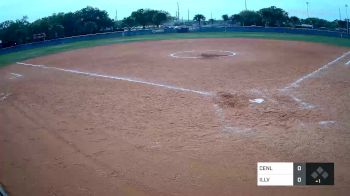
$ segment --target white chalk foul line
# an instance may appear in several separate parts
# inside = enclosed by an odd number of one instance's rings
[[[315,76],[315,75],[324,70],[330,68],[328,67],[350,54],[350,51],[343,54],[343,55],[339,57],[325,65],[318,69],[313,72],[310,73],[302,77],[290,84],[283,88],[282,91],[283,91],[287,90],[291,88],[295,88],[299,86],[299,84],[305,80]]]
[[[284,92],[292,88],[297,88],[301,82],[314,76],[320,72],[327,69],[333,64],[337,62],[343,58],[350,54],[350,51],[348,51],[334,60],[321,67],[313,72],[310,73],[300,78],[292,83],[288,85],[282,89],[279,89],[283,92],[284,90]],[[315,108],[315,106],[311,104],[305,102],[295,96],[291,94],[289,94],[290,97],[304,108],[306,109],[310,109]]]
[[[199,91],[180,87],[162,84],[140,80],[123,77],[107,75],[105,75],[89,72],[85,72],[76,70],[59,68],[55,67],[52,67],[44,65],[39,65],[31,64],[27,63],[17,62],[18,65],[22,65],[26,66],[37,67],[47,69],[51,69],[72,73],[88,76],[93,77],[107,78],[108,79],[126,81],[136,83],[149,85],[153,86],[160,87],[177,91],[188,92],[198,94],[204,96],[211,96],[212,94],[213,93],[203,91]]]
[[[316,107],[316,106],[313,105],[309,103],[305,102],[293,95],[289,95],[292,99],[300,105],[301,105],[302,108],[307,109],[312,109]]]

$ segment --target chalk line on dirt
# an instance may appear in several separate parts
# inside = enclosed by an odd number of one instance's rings
[[[321,121],[320,120],[319,125],[326,125],[324,126],[329,125],[336,124],[336,121]]]
[[[221,124],[222,128],[223,131],[227,131],[230,127],[226,122],[224,112],[222,108],[217,104],[214,104],[213,107],[214,107],[215,113],[219,120]]]
[[[16,77],[22,77],[23,75],[16,73],[12,73],[10,74]]]
[[[348,51],[334,60],[330,62],[325,65],[324,65],[318,69],[302,77],[290,84],[283,88],[282,91],[283,91],[287,90],[291,88],[295,88],[299,86],[299,84],[305,80],[315,76],[316,75],[320,72],[327,69],[332,65],[340,60],[350,54],[350,51]]]
[[[264,102],[265,100],[261,98],[256,98],[258,99],[250,99],[249,102],[251,103],[255,103],[260,104]]]
[[[293,88],[295,88],[299,87],[300,83],[301,83],[306,80],[313,77],[319,73],[320,72],[327,69],[332,65],[336,63],[350,54],[350,51],[349,51],[338,57],[332,61],[324,65],[318,69],[298,79],[292,83],[289,84],[282,89],[279,89],[283,92],[285,92]],[[288,94],[290,97],[304,108],[306,109],[310,109],[315,108],[315,106],[309,103],[307,103],[298,98],[290,93],[291,94]]]
[[[0,101],[3,101],[8,98],[11,94],[12,93],[1,93],[0,96]]]
[[[201,57],[190,57],[192,56],[188,57],[185,57],[177,56],[177,54],[182,53],[186,53],[195,52],[193,51],[182,51],[178,52],[172,53],[168,56],[175,58],[182,58],[193,59],[197,59]]]
[[[306,102],[305,102],[295,96],[290,94],[289,96],[295,101],[299,104],[305,109],[311,109],[317,107],[311,104]]]
[[[248,128],[234,127],[228,123],[226,122],[226,118],[223,109],[217,104],[213,104],[213,105],[215,112],[215,113],[218,118],[220,122],[222,127],[222,131],[225,132],[243,132],[250,131],[253,129]]]
[[[110,79],[117,80],[126,81],[136,83],[149,85],[153,86],[160,87],[177,91],[188,92],[198,94],[204,96],[211,96],[212,94],[213,93],[202,91],[201,91],[190,89],[174,86],[162,84],[135,79],[133,79],[125,77],[113,76],[109,75],[105,75],[89,72],[85,72],[76,70],[59,68],[55,67],[52,67],[44,65],[39,65],[31,64],[27,63],[17,62],[18,65],[30,66],[34,67],[38,67],[46,69],[51,69],[72,73],[88,76],[93,77],[97,77]]]
[[[16,73],[10,73],[12,76],[8,79],[12,79],[10,80],[18,78],[23,77],[23,75]]]
[[[185,53],[192,53],[197,51],[193,50],[190,50],[192,51],[180,51],[173,53],[172,52],[169,56],[174,58],[191,59],[199,59],[203,57],[195,56],[182,56],[178,54]],[[224,53],[228,53],[230,54],[225,56],[230,57],[237,55],[236,54],[236,53],[232,51],[218,50],[204,50],[201,52],[217,52]]]

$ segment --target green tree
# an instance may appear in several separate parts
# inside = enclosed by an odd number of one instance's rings
[[[97,33],[98,31],[98,26],[95,22],[89,21],[88,21],[84,23],[83,32],[86,34],[90,34]]]
[[[82,27],[81,31],[79,32],[86,33],[90,33],[83,30],[89,30],[89,32],[94,25],[92,24],[95,23],[97,28],[97,31],[102,31],[107,28],[109,28],[113,26],[113,22],[109,17],[107,12],[105,11],[99,10],[98,8],[94,8],[89,6],[87,7],[82,9],[76,12],[75,11],[76,18],[80,21],[80,25],[78,26]],[[88,29],[85,27],[89,26],[89,28]],[[89,24],[84,24],[87,23]]]
[[[213,19],[209,19],[209,22],[213,25],[215,20]]]
[[[160,25],[168,20],[169,20],[169,14],[166,12],[160,11],[156,11],[158,12],[155,12],[152,18],[152,21],[155,26],[156,24],[159,29],[159,25]]]
[[[345,20],[337,20],[333,21],[333,22],[337,28],[347,28],[347,24]]]
[[[261,15],[262,19],[262,21],[265,25],[266,26],[281,26],[288,21],[288,13],[283,10],[283,9],[275,7],[276,6],[272,6],[268,8],[264,8],[257,12]]]
[[[48,34],[49,26],[50,28],[50,23],[48,19],[46,18],[41,18],[43,19],[39,19],[30,24],[30,29],[32,34],[34,34],[43,33]]]
[[[241,22],[243,25],[244,26],[258,25],[258,26],[262,25],[262,19],[259,13],[255,12],[256,11],[244,10],[246,11],[242,11],[238,14],[240,15]]]
[[[315,29],[316,28],[324,27],[329,28],[335,28],[336,24],[323,19],[315,18],[308,18],[301,21],[305,24],[313,25]]]
[[[235,14],[231,16],[230,19],[232,24],[238,24],[242,25],[242,19],[240,15],[239,14]]]
[[[131,17],[134,18],[134,19],[136,23],[136,24],[141,25],[144,29],[147,24],[148,23],[146,13],[144,9],[139,9],[139,10],[132,12]]]
[[[130,16],[125,18],[122,20],[122,27],[125,27],[129,29],[127,30],[129,30],[136,25],[136,22],[134,18]]]
[[[153,17],[160,11],[149,9],[144,9],[144,14],[146,21],[146,25],[155,25],[153,21]]]
[[[295,16],[291,16],[293,17],[290,17],[289,22],[290,20],[291,25],[294,27],[301,24],[301,22],[299,18]]]
[[[25,15],[22,19],[14,21],[6,21],[0,24],[0,40],[2,40],[4,46],[10,46],[12,45],[23,44],[28,42],[32,39],[30,38],[29,25],[28,19]]]
[[[79,29],[80,28],[81,28],[80,22],[78,18],[74,13],[70,12],[65,14],[64,13],[62,20],[62,24],[64,28],[64,32],[65,36],[69,36],[78,35]]]
[[[196,14],[193,19],[193,20],[198,22],[199,26],[201,26],[201,21],[205,21],[205,19],[206,19],[204,15],[200,14]]]
[[[48,36],[45,38],[49,39],[52,39],[60,37],[64,37],[65,35],[64,29],[65,29],[62,23],[63,23],[64,14],[62,13],[58,13],[60,14],[54,14],[51,16],[47,17],[37,20],[30,24],[30,33],[33,34],[37,34],[44,33]]]
[[[63,25],[57,24],[53,25],[51,25],[49,29],[49,37],[52,38],[59,38],[64,37],[64,29]]]
[[[225,22],[229,20],[229,16],[226,14],[222,15],[223,22],[224,20]]]

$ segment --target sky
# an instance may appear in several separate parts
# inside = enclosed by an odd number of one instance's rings
[[[177,2],[179,3],[180,9],[180,19],[188,20],[188,9],[190,12],[190,20],[194,15],[199,13],[205,15],[208,20],[212,17],[219,20],[224,13],[230,15],[238,13],[245,8],[244,0],[157,0],[97,0],[0,0],[0,21],[21,19],[23,16],[27,16],[31,22],[37,19],[51,15],[54,13],[75,11],[88,6],[92,6],[107,11],[110,17],[115,19],[117,9],[119,20],[130,15],[132,11],[142,8],[148,8],[168,11],[171,15],[175,16],[177,9]],[[309,1],[309,13],[310,17],[317,17],[329,20],[340,19],[339,8],[340,8],[342,19],[346,18],[346,13],[345,4],[350,4],[350,0],[246,0],[248,9],[251,10],[258,10],[265,7],[274,6],[280,7],[289,13],[289,16],[297,16],[301,18],[307,18],[307,13],[306,2]],[[350,8],[349,13],[350,16]]]

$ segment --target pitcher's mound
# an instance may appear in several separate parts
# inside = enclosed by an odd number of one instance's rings
[[[196,51],[192,50],[194,51],[182,51],[170,54],[171,57],[175,58],[194,59],[210,59],[224,57],[232,57],[236,55],[236,53],[231,51],[215,50],[200,50]]]

